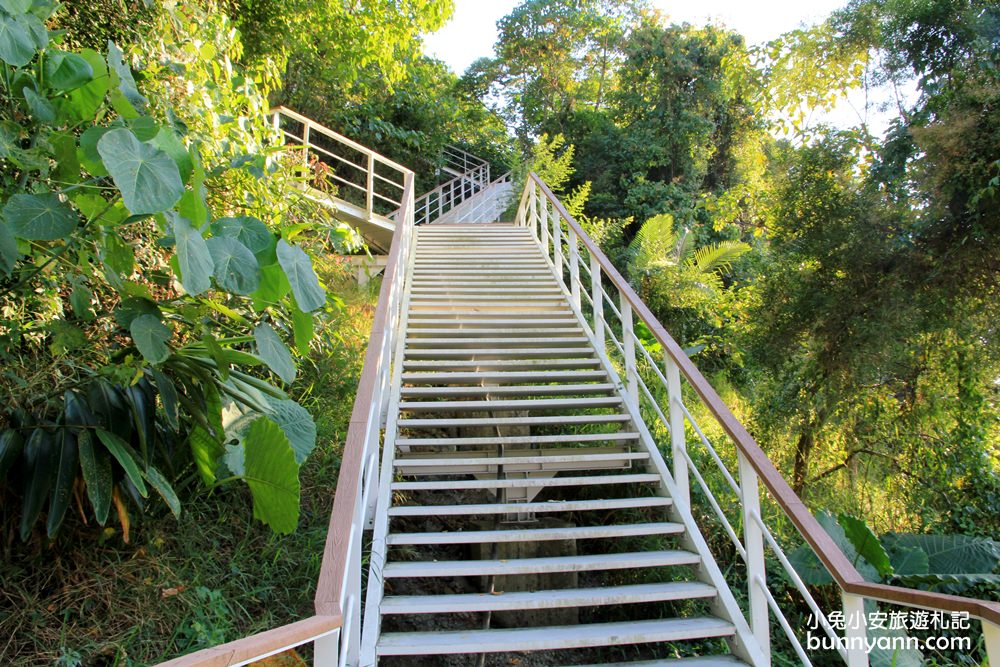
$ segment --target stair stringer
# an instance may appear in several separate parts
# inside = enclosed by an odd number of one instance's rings
[[[379,492],[375,507],[375,521],[372,532],[372,542],[369,552],[369,574],[367,579],[360,654],[359,667],[375,667],[377,660],[376,648],[381,630],[381,602],[384,595],[384,581],[383,572],[388,553],[386,542],[388,534],[389,514],[388,510],[391,504],[391,485],[395,469],[394,462],[401,395],[403,359],[409,315],[417,234],[412,234],[407,252],[400,315],[395,323],[397,339],[393,355],[393,366],[391,370],[390,394],[385,414],[382,460],[379,475]]]
[[[712,609],[718,616],[732,623],[736,630],[735,638],[727,641],[733,654],[755,667],[769,667],[771,662],[759,646],[732,592],[694,519],[689,506],[685,504],[663,455],[652,436],[638,407],[629,397],[623,381],[601,345],[597,341],[587,320],[574,300],[551,259],[536,237],[535,241],[575,315],[582,324],[584,333],[595,350],[604,370],[622,398],[633,425],[649,455],[647,466],[660,475],[662,481],[661,492],[664,486],[672,502],[668,510],[674,521],[683,524],[685,529],[682,539],[688,549],[696,553],[701,559],[701,565],[698,569],[698,579],[717,588],[717,596]]]

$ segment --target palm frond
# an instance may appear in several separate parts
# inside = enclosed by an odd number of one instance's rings
[[[673,217],[669,214],[660,214],[649,219],[642,225],[630,244],[628,249],[632,259],[630,263],[632,269],[641,272],[645,272],[655,267],[674,263],[672,252],[677,242],[677,236],[673,226]]]
[[[685,264],[691,268],[702,274],[710,274],[723,271],[729,268],[734,261],[751,249],[749,245],[740,241],[727,240],[699,248]]]

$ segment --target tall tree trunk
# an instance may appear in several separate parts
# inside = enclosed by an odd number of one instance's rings
[[[792,488],[797,495],[801,497],[803,493],[804,488],[809,465],[809,459],[815,443],[813,424],[811,423],[800,433],[795,449],[792,484]]]

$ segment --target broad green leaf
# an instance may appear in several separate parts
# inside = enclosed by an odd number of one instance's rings
[[[122,195],[125,205],[133,215],[164,212],[178,202],[184,192],[184,187],[177,165],[167,154],[151,145],[140,142],[129,129],[117,128],[106,133],[98,142],[98,150],[105,166]]]
[[[8,224],[4,221],[0,219],[0,272],[8,276],[10,276],[16,263],[20,258],[21,254],[18,249],[16,240]]]
[[[214,276],[219,286],[232,294],[247,295],[257,290],[260,282],[260,270],[257,260],[252,252],[235,238],[221,237],[212,237],[206,242],[214,263]]]
[[[254,516],[272,528],[276,533],[292,533],[297,525],[299,512],[300,488],[298,477],[298,467],[292,447],[280,427],[267,417],[260,417],[249,427],[244,443],[244,479],[250,488],[254,505]]]
[[[49,139],[53,150],[52,155],[57,165],[52,172],[54,179],[62,184],[75,184],[81,182],[81,166],[76,147],[76,137],[72,131],[51,133]]]
[[[849,515],[841,514],[838,518],[838,522],[843,529],[847,538],[855,548],[856,552],[877,570],[879,575],[884,578],[892,575],[893,571],[892,565],[886,552],[879,540],[863,521]]]
[[[180,214],[190,220],[194,226],[200,230],[209,222],[210,212],[207,204],[204,183],[206,176],[197,147],[193,147],[190,152],[192,163],[192,173],[190,181],[191,187],[186,190],[179,203],[177,209]]]
[[[79,435],[79,450],[82,470],[88,496],[99,524],[103,526],[106,522],[109,512],[111,503],[113,480],[111,463],[110,458],[106,450],[94,447],[93,439],[89,431],[81,431]]]
[[[296,305],[292,309],[292,319],[294,340],[297,351],[304,356],[308,354],[309,350],[309,345],[314,335],[314,323],[312,314],[303,312]]]
[[[193,227],[189,220],[179,215],[173,215],[173,228],[180,271],[181,282],[185,290],[191,295],[197,295],[211,288],[211,279],[214,269],[214,263],[206,242],[198,230]]]
[[[162,403],[167,422],[171,429],[175,431],[179,430],[179,400],[176,387],[172,381],[163,372],[156,369],[150,369],[150,374],[153,378]]]
[[[953,575],[987,573],[992,573],[1000,564],[1000,542],[986,538],[966,535],[950,534],[898,534],[893,533],[882,536],[888,549],[907,548],[916,548],[926,552],[928,559],[928,573]]]
[[[205,485],[211,485],[215,483],[218,458],[223,455],[224,449],[217,439],[201,426],[195,426],[189,435],[188,441],[196,467]]]
[[[107,176],[108,172],[103,163],[98,148],[98,144],[101,138],[114,128],[99,126],[93,126],[84,131],[80,137],[79,159],[84,168],[91,174],[98,177]]]
[[[212,235],[219,237],[228,237],[236,239],[250,250],[256,257],[262,267],[276,262],[276,238],[259,219],[248,216],[220,218],[211,224]]]
[[[29,86],[25,86],[22,91],[29,109],[37,121],[41,123],[53,123],[56,118],[55,110],[51,102],[46,98],[40,95],[33,89]]]
[[[68,203],[64,202],[56,194],[17,194],[10,197],[3,210],[4,218],[10,226],[14,236],[28,240],[50,240],[61,239],[69,235],[78,225],[78,216]]]
[[[0,12],[0,59],[12,66],[19,67],[26,65],[32,60],[37,50],[43,49],[47,45],[48,37],[47,30],[39,19],[29,14],[21,14],[13,16]]]
[[[92,80],[84,85],[69,92],[67,98],[70,105],[78,120],[86,120],[95,118],[111,86],[111,80],[109,76],[106,61],[102,55],[91,49],[82,49],[78,55],[89,64],[93,73]]]
[[[181,506],[180,501],[174,490],[165,476],[154,467],[150,466],[143,473],[144,477],[163,499],[168,506],[175,517],[179,520],[181,512]]]
[[[77,435],[68,428],[62,428],[57,435],[57,454],[58,458],[56,476],[49,501],[49,507],[46,524],[48,538],[53,538],[61,526],[72,496],[72,487],[75,480],[79,466]]]
[[[23,439],[19,433],[11,428],[0,433],[0,481],[5,479],[9,470],[13,467],[14,463],[19,459],[22,453],[24,444]]]
[[[166,343],[172,338],[172,331],[159,318],[151,314],[143,314],[134,318],[130,325],[130,332],[137,348],[144,358],[151,363],[158,364],[166,360],[170,354],[170,350]]]
[[[98,428],[96,432],[98,437],[106,448],[122,467],[126,475],[139,492],[143,498],[148,497],[148,491],[143,481],[141,472],[134,457],[130,451],[128,444],[117,435],[108,431]]]
[[[858,571],[867,581],[878,582],[880,578],[877,570],[866,560],[860,556],[852,543],[847,537],[843,528],[834,515],[827,511],[816,514],[816,519],[837,545],[854,564]],[[826,569],[810,547],[806,545],[795,549],[788,554],[789,559],[798,574],[806,584],[815,586],[827,584],[833,581]]]
[[[193,171],[193,165],[191,156],[188,150],[177,136],[173,130],[168,127],[164,127],[160,129],[152,140],[153,145],[171,157],[177,165],[179,170],[182,182],[186,183],[191,176]]]
[[[257,326],[254,330],[254,339],[256,343],[258,356],[264,361],[269,368],[285,382],[290,384],[294,381],[296,374],[296,368],[291,354],[278,335],[271,326],[265,323]]]
[[[141,142],[151,142],[158,134],[160,130],[160,126],[155,119],[149,116],[139,116],[135,118],[126,120],[125,125],[135,136]]]
[[[929,560],[927,554],[921,549],[896,545],[887,550],[891,562],[893,566],[894,572],[897,576],[902,575],[927,574],[929,571]]]
[[[32,5],[32,0],[0,0],[0,7],[10,15],[17,15],[27,13]]]
[[[254,301],[254,308],[259,311],[276,304],[290,292],[291,288],[284,271],[279,264],[275,263],[261,267],[261,280],[258,290],[251,295]]]
[[[295,453],[296,462],[300,465],[308,458],[315,446],[317,434],[315,422],[307,410],[293,400],[285,400],[269,399],[270,409],[267,414],[282,429],[289,441]]]
[[[297,303],[304,312],[311,312],[320,308],[326,303],[326,292],[320,285],[309,257],[300,247],[291,245],[282,239],[278,241],[276,250],[279,262],[286,275]]]
[[[57,473],[57,460],[56,445],[51,434],[43,428],[36,428],[29,437],[24,449],[24,456],[27,464],[20,530],[21,540],[27,540],[46,500]]]
[[[904,629],[890,629],[886,623],[881,627],[868,627],[866,632],[873,647],[868,656],[870,667],[922,667],[924,663],[923,655],[919,650],[909,647],[908,632]],[[879,611],[879,606],[874,600],[865,600],[864,607],[866,618],[871,619],[875,613]]]
[[[59,50],[50,50],[46,52],[44,64],[45,82],[52,88],[59,91],[67,91],[75,89],[84,85],[92,80],[94,76],[94,71],[90,63],[80,55]]]
[[[74,315],[78,318],[84,321],[90,321],[94,319],[95,315],[92,308],[92,302],[93,294],[89,289],[81,285],[75,286],[70,295],[70,302]]]
[[[139,93],[138,89],[129,66],[124,61],[122,52],[116,44],[109,40],[108,45],[108,64],[119,77],[119,90],[128,102],[135,107],[142,108],[146,105],[147,99]]]
[[[243,477],[245,473],[245,450],[242,442],[234,445],[225,445],[226,454],[222,457],[222,462],[229,471],[232,476]]]
[[[102,236],[102,242],[99,249],[102,260],[111,270],[124,277],[131,275],[135,266],[135,257],[133,248],[113,231],[109,231]]]

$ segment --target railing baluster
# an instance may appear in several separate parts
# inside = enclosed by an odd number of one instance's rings
[[[302,138],[303,152],[303,165],[308,168],[309,164],[310,133],[310,124],[307,122],[303,124],[303,134]]]
[[[633,328],[633,311],[631,305],[623,291],[619,291],[619,305],[621,314],[623,351],[624,355],[626,381],[629,398],[638,406],[638,388],[634,333]]]
[[[1000,665],[1000,626],[985,619],[981,622],[987,658],[990,665]]]
[[[371,217],[373,213],[374,197],[374,184],[375,162],[374,154],[369,154],[367,166],[367,180],[366,203],[366,211],[368,216]]]
[[[593,315],[593,329],[598,351],[603,353],[605,349],[605,329],[604,316],[603,291],[601,283],[601,268],[600,263],[596,256],[591,254],[590,258],[591,286],[592,293]]]
[[[690,488],[688,467],[685,462],[686,442],[685,420],[683,400],[679,367],[669,354],[664,353],[664,365],[667,383],[669,426],[671,442],[674,480],[680,497],[675,499],[676,502],[690,509]]]
[[[749,600],[749,623],[754,636],[764,655],[770,660],[770,627],[768,602],[766,594],[756,582],[766,582],[765,558],[763,534],[756,518],[761,517],[759,482],[757,474],[747,458],[742,452],[737,452],[740,481],[742,515],[744,527],[744,546],[746,562]]]
[[[869,655],[865,647],[866,643],[866,618],[863,597],[847,593],[842,593],[843,610],[845,622],[845,632],[847,660],[847,667],[869,667]]]
[[[581,294],[579,257],[578,236],[574,230],[569,229],[568,233],[568,237],[570,260],[570,272],[571,294],[574,305],[579,309],[581,306]]]
[[[555,266],[557,276],[560,282],[564,282],[563,275],[564,268],[563,263],[562,233],[560,216],[553,202],[551,209],[552,240],[553,248],[553,262]]]

